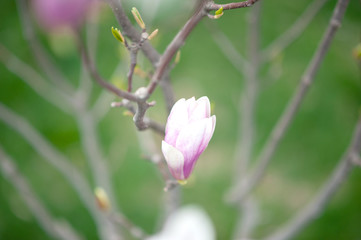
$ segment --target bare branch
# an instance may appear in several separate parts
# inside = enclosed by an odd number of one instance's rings
[[[106,0],[111,8],[112,8],[113,12],[122,28],[122,33],[133,41],[136,42],[141,38],[141,34],[135,29],[130,21],[124,11],[120,0]],[[167,109],[169,112],[174,103],[174,95],[173,90],[170,83],[169,75],[166,73],[160,83],[167,106]],[[156,68],[158,64],[160,58],[160,54],[152,47],[148,40],[142,44],[141,48],[146,57],[150,60],[154,68]]]
[[[92,77],[96,80],[99,85],[111,92],[117,96],[123,98],[136,102],[138,102],[139,101],[137,97],[133,94],[122,90],[109,83],[102,78],[98,72],[92,60],[87,53],[82,41],[79,37],[78,39],[78,44],[79,50],[82,56],[83,61],[86,67],[90,73]]]
[[[114,223],[123,227],[128,231],[129,231],[132,236],[139,239],[146,239],[147,235],[142,229],[135,225],[128,219],[123,215],[119,213],[115,212],[108,214],[108,218]]]
[[[96,131],[96,127],[92,115],[83,107],[77,112],[76,119],[80,130],[82,146],[86,155],[88,161],[97,187],[101,187],[106,191],[109,196],[111,204],[117,210],[117,206],[112,184],[111,181],[111,176],[108,170],[107,162],[105,160],[103,156],[98,138]]]
[[[158,64],[155,72],[153,75],[152,79],[147,88],[147,94],[146,98],[149,98],[155,89],[157,85],[162,78],[168,67],[171,60],[176,53],[179,49],[184,43],[186,39],[194,28],[204,16],[206,16],[204,9],[206,2],[202,0],[194,15],[190,18],[184,26],[173,39],[166,49],[164,53],[161,57]]]
[[[320,43],[307,69],[303,75],[301,81],[292,98],[289,102],[285,110],[279,119],[271,134],[262,150],[258,160],[258,164],[253,172],[246,179],[248,182],[245,188],[242,188],[241,184],[235,187],[231,198],[236,201],[240,200],[248,195],[257,185],[262,178],[267,167],[273,155],[281,140],[293,119],[309,88],[313,82],[316,73],[326,53],[337,30],[340,26],[349,0],[339,0],[335,8],[333,15]]]
[[[69,82],[62,73],[56,66],[52,61],[40,43],[36,36],[34,29],[33,22],[30,16],[29,9],[27,5],[28,1],[24,0],[17,0],[18,9],[20,18],[22,24],[24,36],[29,44],[30,47],[38,64],[47,76],[48,79],[52,81],[58,88],[65,92],[69,94],[74,94],[74,87],[69,84]]]
[[[157,133],[163,136],[165,135],[165,126],[146,117],[142,117],[144,118],[142,120],[147,127],[153,130]],[[110,105],[113,107],[123,107],[127,109],[134,117],[132,118],[135,118],[135,114],[137,113],[132,103],[126,100],[124,100],[120,102],[114,102]]]
[[[255,111],[259,88],[259,70],[261,65],[259,55],[260,51],[259,46],[260,35],[259,30],[259,25],[261,8],[261,4],[259,3],[252,8],[248,17],[248,39],[247,46],[250,63],[247,68],[244,69],[245,81],[245,88],[241,94],[240,101],[241,108],[239,109],[240,125],[235,153],[235,158],[236,168],[234,183],[235,185],[243,180],[243,176],[245,176],[251,159],[254,146],[254,136],[255,132],[254,119]],[[252,198],[248,198],[247,200],[239,205],[239,227],[235,228],[234,239],[245,239],[249,237],[258,221],[257,214],[258,216],[255,200]]]
[[[254,198],[248,198],[243,202],[241,207],[240,212],[242,212],[242,216],[238,219],[238,222],[235,228],[235,232],[233,238],[233,239],[238,240],[250,240],[249,236],[250,236],[259,222],[259,208],[257,203]]]
[[[0,45],[0,60],[8,69],[10,71],[16,75],[33,89],[37,93],[42,97],[51,103],[55,106],[67,113],[70,113],[72,110],[71,106],[74,104],[70,96],[63,92],[57,89],[52,86],[44,79],[30,66],[23,62],[19,59],[11,52],[5,48],[1,43]]]
[[[86,26],[87,51],[89,54],[89,58],[92,59],[96,59],[96,52],[98,39],[98,35],[99,31],[98,32],[99,10],[98,8],[94,10],[93,9],[91,19],[87,21]],[[84,103],[88,101],[91,94],[92,89],[93,85],[89,72],[88,72],[86,67],[83,62],[81,69],[80,81],[79,86],[77,90],[77,95],[81,95],[82,96],[80,97],[84,99]]]
[[[254,121],[255,110],[259,88],[259,84],[258,73],[260,68],[259,47],[259,41],[260,37],[259,30],[260,8],[261,4],[258,4],[252,8],[248,20],[249,24],[248,33],[248,42],[247,47],[249,51],[250,64],[245,72],[245,89],[240,99],[240,104],[241,108],[239,112],[241,119],[241,126],[239,134],[240,138],[239,151],[236,155],[236,161],[238,164],[236,176],[245,176],[246,171],[250,162],[253,149],[255,128]]]
[[[137,62],[137,54],[138,50],[137,49],[135,50],[130,50],[130,64],[129,71],[127,75],[128,81],[128,92],[132,92],[132,81],[134,70],[136,66]]]
[[[172,212],[177,209],[180,204],[180,194],[181,189],[177,188],[178,184],[172,177],[165,162],[164,157],[158,153],[158,148],[155,144],[149,132],[137,132],[138,141],[144,156],[151,161],[157,166],[162,177],[165,183],[164,192],[165,190],[163,209],[164,207],[164,218],[168,216]]]
[[[314,0],[306,9],[290,27],[281,35],[275,40],[263,51],[262,56],[262,61],[269,61],[276,56],[296,40],[298,39],[300,35],[304,32],[307,27],[316,15],[328,0]]]
[[[250,7],[258,1],[259,0],[246,0],[248,1],[239,2],[224,4],[220,4],[210,3],[206,8],[207,11],[217,10],[223,7],[223,10],[228,10],[240,8]]]
[[[6,124],[21,135],[38,153],[40,155],[60,172],[74,189],[77,194],[96,222],[100,236],[104,239],[107,239],[111,236],[117,235],[116,234],[115,228],[109,223],[104,215],[99,212],[95,204],[93,193],[91,188],[82,173],[77,170],[68,160],[64,155],[57,150],[39,133],[23,118],[13,112],[0,102],[0,119]]]
[[[287,223],[268,237],[265,238],[265,240],[284,240],[288,239],[297,234],[301,230],[311,221],[321,214],[327,204],[332,198],[336,191],[341,187],[342,183],[346,180],[354,165],[352,158],[355,154],[359,156],[361,148],[361,117],[360,117],[354,131],[353,138],[348,149],[344,155],[341,159],[338,165],[318,193],[310,202],[310,203],[303,208]]]
[[[134,42],[138,42],[141,38],[141,34],[135,29],[130,21],[124,11],[120,0],[106,0],[106,1],[112,9],[114,14],[118,21],[118,22],[122,28],[122,33],[129,38]],[[141,48],[146,57],[152,62],[153,66],[156,66],[159,60],[160,56],[158,52],[154,49],[148,41],[145,41]]]
[[[19,172],[15,163],[3,150],[0,145],[0,170],[2,171],[3,175],[15,188],[28,207],[31,212],[45,232],[50,236],[55,239],[74,240],[78,240],[83,239],[71,226],[67,221],[63,220],[54,219],[49,211],[36,195],[34,191],[28,183],[24,176]]]
[[[215,24],[211,21],[207,21],[206,25],[208,28],[215,42],[223,53],[223,54],[234,67],[236,69],[237,69],[240,74],[243,75],[249,65],[248,61],[241,55],[237,49],[229,39],[223,32],[218,29],[215,29]]]
[[[71,186],[73,186],[83,202],[88,208],[92,212],[96,211],[95,206],[92,201],[92,192],[90,187],[86,181],[84,176],[57,150],[30,125],[25,119],[18,115],[13,112],[0,102],[0,118],[3,122],[23,136],[28,143],[33,146],[36,151],[46,160],[62,173]]]

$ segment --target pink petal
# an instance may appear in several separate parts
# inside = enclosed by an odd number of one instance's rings
[[[210,103],[208,97],[200,97],[196,102],[195,106],[191,109],[187,110],[189,111],[189,122],[191,122],[206,118],[210,117]]]
[[[165,141],[173,146],[175,146],[177,137],[178,137],[179,133],[188,122],[188,114],[187,105],[185,100],[184,98],[179,100],[174,104],[174,105],[169,116],[167,121],[166,130]]]
[[[184,157],[184,177],[188,178],[193,169],[194,166],[201,153],[204,151],[206,146],[207,146],[210,139],[211,135],[210,135],[214,129],[213,118],[208,118],[196,121],[189,124],[183,128],[178,137],[176,144],[176,148],[181,151]]]
[[[195,97],[193,97],[191,98],[186,100],[186,103],[188,111],[188,116],[190,117],[192,113],[196,107],[197,105],[197,100],[196,102]]]
[[[162,151],[167,163],[169,169],[174,178],[178,180],[184,180],[184,171],[183,173],[184,165],[184,157],[182,153],[178,150],[164,141],[162,141]]]
[[[214,114],[210,119],[211,119],[212,125],[207,127],[206,131],[204,135],[203,141],[200,147],[200,149],[203,149],[202,153],[206,147],[207,149],[208,144],[212,137],[215,129],[216,121],[216,117]]]

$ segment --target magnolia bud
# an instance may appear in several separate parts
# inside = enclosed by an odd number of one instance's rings
[[[175,179],[179,181],[180,184],[185,184],[186,180],[190,175],[201,153],[206,149],[215,129],[216,119],[214,115],[210,117],[210,103],[208,97],[203,97],[197,100],[197,102],[194,97],[187,100],[181,99],[175,103],[168,118],[166,129],[165,138],[162,142],[162,151],[164,155],[171,173]]]
[[[32,3],[35,14],[39,22],[39,24],[47,30],[53,30],[58,28],[65,27],[78,28],[82,24],[88,9],[91,4],[92,0],[33,0]]]

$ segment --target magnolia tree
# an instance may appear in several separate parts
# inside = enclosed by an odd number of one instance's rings
[[[253,193],[255,189],[263,184],[269,165],[299,110],[315,80],[337,31],[341,25],[349,0],[330,1],[329,6],[333,6],[333,12],[329,11],[329,22],[317,29],[318,46],[307,49],[311,56],[303,74],[292,77],[300,81],[283,109],[273,127],[261,134],[261,148],[255,133],[263,130],[256,123],[258,108],[267,109],[258,103],[263,89],[277,84],[269,80],[266,85],[262,79],[276,80],[282,76],[280,59],[284,51],[305,32],[327,0],[313,0],[289,28],[270,43],[261,44],[260,20],[262,0],[251,0],[221,4],[210,0],[188,1],[180,3],[161,1],[133,1],[109,0],[100,1],[90,0],[16,0],[23,35],[34,62],[23,62],[7,44],[0,43],[0,59],[4,67],[26,84],[38,95],[58,109],[49,113],[62,118],[62,112],[76,121],[84,162],[79,161],[77,156],[57,145],[55,140],[41,132],[41,127],[33,123],[5,101],[0,103],[0,120],[5,130],[17,134],[26,141],[46,165],[30,173],[21,167],[21,162],[12,151],[8,140],[2,137],[0,149],[0,167],[3,177],[17,192],[39,225],[51,238],[68,240],[91,238],[81,230],[95,227],[98,239],[210,240],[218,238],[284,240],[293,238],[320,214],[355,166],[360,165],[361,133],[361,119],[356,120],[357,110],[353,114],[354,128],[342,126],[348,143],[339,162],[315,193],[297,206],[282,224],[273,225],[264,230],[259,226],[265,223],[261,199],[278,190],[271,188],[261,195]],[[208,29],[207,38],[199,41],[214,42],[219,49],[218,55],[224,55],[227,66],[234,67],[243,83],[230,87],[239,89],[239,103],[235,103],[232,125],[231,141],[224,144],[211,141],[225,130],[225,120],[230,118],[205,87],[202,91],[179,91],[170,74],[182,63],[181,50],[186,41],[188,46],[193,46],[200,34],[188,40],[202,20]],[[112,170],[115,165],[111,154],[106,154],[98,134],[98,124],[111,112],[119,112],[119,108],[126,116],[111,115],[107,128],[112,128],[108,135],[122,134],[121,140],[113,143],[117,156],[122,146],[137,146],[137,156],[150,161],[137,162],[131,174],[141,176],[138,172],[151,162],[153,171],[140,174],[160,176],[161,180],[150,186],[142,176],[143,183],[123,179],[128,189],[140,189],[138,197],[152,202],[152,195],[157,195],[159,203],[156,207],[157,226],[151,231],[145,229],[144,222],[122,204],[121,191]],[[216,219],[226,207],[208,208],[204,206],[182,204],[182,192],[195,187],[200,183],[193,174],[209,170],[208,164],[220,169],[229,189],[225,191],[214,190],[213,198],[221,199],[233,212],[229,216],[227,234],[221,233],[220,221]],[[73,222],[69,215],[55,214],[46,194],[57,190],[55,180],[39,187],[31,185],[33,175],[40,175],[44,168],[55,169],[73,190],[75,196],[65,195],[64,202],[76,197],[84,210],[84,218],[91,219],[91,226],[83,228]],[[246,28],[246,56],[242,55],[228,35],[217,28],[217,21],[226,21],[231,15],[246,16],[246,27],[233,22],[234,30]],[[57,48],[49,46],[44,37],[61,49],[70,43],[77,54],[76,62],[80,63],[80,81],[75,81],[62,71],[66,63],[59,63],[62,54],[52,54]],[[107,49],[101,39],[111,39],[113,52],[121,51],[122,59],[111,77],[98,67],[109,68],[111,58],[97,58],[97,49],[103,53]],[[162,32],[162,25],[168,25],[158,12],[166,13],[173,5],[180,7],[179,18],[169,15],[166,20],[176,18],[179,31],[175,34]],[[217,69],[208,68],[207,72],[218,77],[206,80],[210,86],[214,80],[222,83],[217,91],[229,102],[235,101],[228,86],[233,84],[216,73]],[[101,24],[101,18],[109,18],[111,9],[117,22],[114,26]],[[155,49],[157,38],[169,39],[167,47],[161,51]],[[200,184],[211,191],[219,178]],[[115,156],[116,161],[135,161],[123,153],[123,157]],[[360,47],[355,44],[354,57],[360,59]],[[148,211],[153,207],[138,205],[138,212]],[[151,27],[156,16],[162,19],[156,28]],[[126,135],[131,133],[132,124],[139,140]],[[200,203],[189,194],[186,203]],[[63,126],[54,121],[52,127],[62,130]],[[187,78],[196,80],[189,68]],[[26,102],[26,108],[37,108]],[[299,192],[296,187],[290,189],[295,194]],[[219,155],[214,149],[224,148]],[[221,170],[223,165],[234,166]],[[3,197],[11,202],[6,192]],[[281,4],[278,11],[283,12]],[[138,8],[129,5],[134,3]]]

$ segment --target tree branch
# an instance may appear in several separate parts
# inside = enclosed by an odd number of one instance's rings
[[[6,124],[21,135],[38,153],[40,155],[60,172],[73,188],[78,195],[80,199],[88,210],[97,224],[98,229],[102,239],[106,239],[114,233],[114,229],[109,224],[105,216],[99,212],[93,200],[93,194],[91,188],[84,177],[68,160],[65,156],[57,150],[43,137],[23,118],[13,112],[0,102],[0,119]]]
[[[86,37],[87,41],[86,44],[87,51],[89,54],[89,58],[92,59],[96,59],[97,48],[98,38],[99,31],[98,30],[99,13],[100,9],[96,9],[92,11],[91,19],[87,21],[86,26]],[[77,90],[77,95],[80,95],[80,98],[84,99],[83,102],[88,102],[92,92],[93,83],[91,79],[91,77],[84,63],[83,63],[81,67],[81,71],[80,80],[79,86]],[[95,62],[94,65],[96,64]]]
[[[139,239],[146,239],[147,237],[147,235],[142,229],[135,225],[124,216],[122,214],[115,212],[108,214],[108,218],[111,219],[109,220],[118,225],[119,225],[129,231],[132,236]]]
[[[52,86],[44,79],[35,70],[25,63],[16,57],[13,53],[8,50],[0,43],[0,60],[7,68],[10,71],[19,77],[23,81],[27,84],[38,94],[49,102],[63,111],[67,113],[71,113],[72,109],[70,106],[74,104],[72,97],[65,93]]]
[[[241,94],[239,103],[241,107],[239,110],[240,124],[238,136],[238,143],[236,146],[235,155],[236,171],[234,175],[234,185],[242,181],[247,172],[248,166],[251,159],[254,146],[254,136],[255,132],[254,119],[256,104],[258,98],[259,84],[259,73],[261,65],[259,55],[260,51],[259,46],[260,35],[259,30],[259,25],[261,9],[261,4],[259,3],[252,8],[247,19],[248,21],[248,39],[247,46],[250,63],[244,72],[245,78],[245,88]],[[234,239],[244,239],[248,238],[257,223],[256,203],[255,203],[253,198],[250,198],[246,201],[239,204],[239,213],[240,215],[238,221],[241,225],[235,229]]]
[[[164,52],[160,59],[154,74],[147,88],[147,93],[146,98],[149,98],[155,89],[157,85],[162,78],[171,60],[176,53],[179,49],[184,43],[186,39],[194,28],[205,15],[206,17],[206,13],[204,10],[207,1],[202,0],[194,15],[188,20],[184,26],[173,39]]]
[[[127,99],[131,101],[137,102],[140,100],[133,94],[119,89],[113,85],[104,80],[100,75],[92,60],[89,56],[80,37],[81,36],[78,36],[77,41],[79,49],[79,51],[82,57],[85,67],[87,68],[91,75],[96,81],[99,85],[121,98],[123,98]]]
[[[122,33],[129,38],[134,42],[140,41],[141,34],[135,29],[130,21],[124,11],[120,0],[106,0],[106,1],[112,9],[115,16],[119,24],[122,28]],[[168,74],[165,74],[163,78],[160,83],[163,93],[165,101],[167,105],[167,109],[169,113],[174,103],[174,95],[173,90],[170,83],[170,79]],[[160,54],[152,47],[148,40],[142,44],[141,48],[146,57],[150,60],[154,68],[157,68],[158,62],[160,58]]]
[[[217,44],[219,48],[223,53],[223,54],[234,67],[242,75],[244,75],[246,70],[249,66],[249,62],[241,55],[237,49],[229,39],[223,32],[218,29],[215,29],[215,24],[210,22],[213,22],[209,20],[206,24],[213,38],[215,43]]]
[[[233,192],[232,197],[233,200],[238,201],[245,197],[255,188],[262,178],[267,167],[275,151],[298,110],[300,105],[305,97],[307,91],[313,82],[316,73],[330,45],[337,30],[340,26],[343,17],[348,4],[349,0],[339,0],[335,8],[329,24],[317,49],[307,69],[303,75],[301,81],[292,98],[289,102],[285,110],[279,119],[265,145],[261,152],[258,160],[258,164],[253,172],[249,176],[251,177],[246,177],[247,184],[245,188],[240,185],[236,186]]]
[[[325,4],[329,0],[314,0],[306,9],[290,27],[267,47],[262,53],[262,61],[268,61],[276,56],[295,41],[299,38],[299,37],[305,30],[310,23],[316,15]]]
[[[39,199],[36,195],[34,191],[28,183],[24,176],[19,172],[13,160],[3,151],[2,146],[0,146],[0,169],[4,176],[10,184],[12,184],[26,204],[33,215],[36,219],[39,224],[48,235],[55,239],[74,240],[78,240],[83,239],[72,227],[67,221],[63,220],[54,219],[50,212],[46,207]]]
[[[239,2],[224,4],[220,4],[210,3],[206,8],[207,11],[217,10],[223,7],[223,10],[229,10],[233,9],[249,7],[256,3],[259,0],[246,0],[248,1]]]
[[[80,132],[81,136],[81,141],[83,149],[90,166],[91,171],[95,181],[96,186],[102,188],[106,191],[109,196],[111,204],[117,210],[117,201],[116,201],[111,181],[111,177],[109,173],[107,163],[104,158],[101,149],[100,145],[96,131],[96,127],[93,118],[87,110],[82,107],[76,115],[76,118]]]
[[[21,22],[23,29],[23,33],[25,38],[29,44],[31,50],[38,64],[47,76],[48,79],[52,81],[58,88],[65,92],[69,94],[73,94],[75,92],[74,87],[70,85],[68,81],[59,69],[55,66],[43,47],[42,46],[36,36],[34,29],[33,22],[30,17],[29,8],[27,5],[28,1],[24,0],[17,0],[18,9]]]
[[[338,165],[324,185],[315,197],[311,200],[309,204],[303,208],[287,223],[268,237],[265,238],[265,240],[284,240],[289,239],[303,229],[307,224],[318,216],[323,211],[327,204],[332,198],[335,193],[341,186],[341,185],[347,178],[352,169],[355,165],[353,161],[353,156],[355,155],[359,156],[361,148],[361,117],[360,117],[357,124],[353,134],[353,138],[348,149],[345,154],[341,159]]]
[[[114,14],[119,23],[122,28],[122,33],[134,42],[138,42],[141,38],[141,34],[134,28],[132,24],[129,20],[123,9],[123,7],[120,0],[106,0],[106,1],[109,5],[113,11]],[[153,66],[156,66],[159,60],[160,56],[160,54],[153,48],[149,42],[150,41],[145,41],[141,48],[146,57],[152,62]]]

